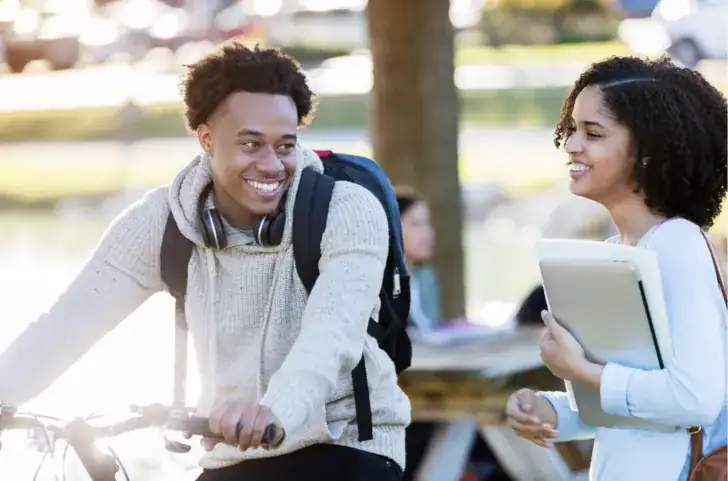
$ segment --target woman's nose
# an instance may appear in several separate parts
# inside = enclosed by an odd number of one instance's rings
[[[581,136],[577,134],[571,134],[566,140],[564,147],[565,151],[569,153],[576,153],[581,151],[582,147]]]

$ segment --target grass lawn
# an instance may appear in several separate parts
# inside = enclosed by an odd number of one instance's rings
[[[461,48],[457,51],[455,63],[459,65],[475,64],[497,62],[551,63],[580,62],[587,63],[603,59],[613,55],[629,55],[634,54],[627,45],[620,41],[528,46],[510,45],[499,47],[482,46]]]
[[[611,41],[558,44],[559,45],[508,45],[496,47],[483,45],[458,47],[455,61],[456,65],[465,65],[492,62],[533,62],[537,63],[568,62],[589,62],[614,55],[628,55],[632,53],[625,43],[618,40]],[[310,45],[304,46],[298,46],[282,48],[282,50],[303,63],[318,63],[328,58],[342,56],[348,54],[347,50],[331,45]]]
[[[39,202],[74,197],[111,195],[130,186],[148,188],[169,183],[188,159],[153,161],[121,165],[116,162],[91,162],[79,156],[78,161],[50,162],[25,162],[21,159],[4,159],[0,164],[0,197],[8,198],[23,202]],[[459,161],[459,172],[463,183],[491,182],[501,185],[510,195],[520,195],[530,193],[552,186],[555,179],[563,174],[562,164],[541,162],[528,169],[503,169],[485,162],[475,163],[462,156]],[[372,151],[354,148],[348,149],[344,151],[370,156]]]

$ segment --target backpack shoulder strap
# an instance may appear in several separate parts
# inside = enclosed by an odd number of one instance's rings
[[[183,236],[171,212],[167,219],[161,246],[160,259],[161,276],[163,281],[168,288],[171,294],[175,299],[178,308],[184,309],[184,301],[187,287],[188,265],[191,256],[193,244],[190,240]]]
[[[171,212],[167,219],[160,252],[160,260],[161,276],[170,293],[175,299],[175,319],[174,372],[173,405],[182,408],[185,404],[187,365],[187,341],[188,333],[185,312],[185,298],[187,286],[189,262],[194,244],[181,233]]]
[[[332,197],[335,181],[330,177],[315,171],[311,168],[305,168],[302,173],[294,205],[293,220],[293,232],[294,258],[297,272],[306,290],[310,293],[319,275],[318,263],[321,256],[321,241],[326,227],[330,202]]]
[[[319,275],[318,263],[321,256],[321,241],[326,226],[330,202],[335,184],[335,180],[326,175],[317,172],[310,168],[306,168],[302,173],[294,205],[293,234],[294,258],[298,274],[306,290],[310,293]],[[363,356],[352,372],[352,378],[356,413],[360,442],[373,439],[372,418],[365,362]],[[375,323],[370,319],[370,326]]]

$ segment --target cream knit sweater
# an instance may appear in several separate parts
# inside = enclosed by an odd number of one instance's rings
[[[309,297],[295,270],[291,240],[292,215],[287,218],[282,245],[268,249],[252,245],[247,235],[227,226],[229,246],[220,252],[203,247],[197,204],[201,191],[210,180],[209,159],[201,154],[179,174],[170,186],[153,190],[119,216],[111,225],[90,260],[51,309],[28,327],[0,357],[0,400],[19,405],[38,395],[109,331],[113,329],[152,294],[165,289],[160,276],[159,253],[167,214],[172,212],[183,234],[195,243],[190,264],[186,307],[189,327],[199,359],[202,393],[197,410],[206,415],[216,399],[233,395],[271,407],[287,433],[279,449],[242,451],[222,443],[200,460],[202,468],[221,468],[252,458],[276,456],[316,443],[331,443],[361,449],[393,459],[403,468],[405,463],[404,429],[410,421],[410,404],[398,385],[392,362],[366,332],[369,317],[378,315],[378,294],[388,249],[388,227],[384,210],[375,197],[364,188],[347,182],[336,182],[322,244],[319,278]],[[351,374],[363,351],[367,368],[374,428],[373,441],[358,442]],[[302,168],[309,165],[321,171],[322,164],[314,152],[298,147],[296,174],[289,191],[286,209],[291,212]]]

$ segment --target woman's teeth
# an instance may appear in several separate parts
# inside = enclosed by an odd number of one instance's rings
[[[590,167],[584,164],[578,163],[574,162],[576,163],[571,163],[569,166],[569,171],[572,172],[584,172],[589,171]]]

